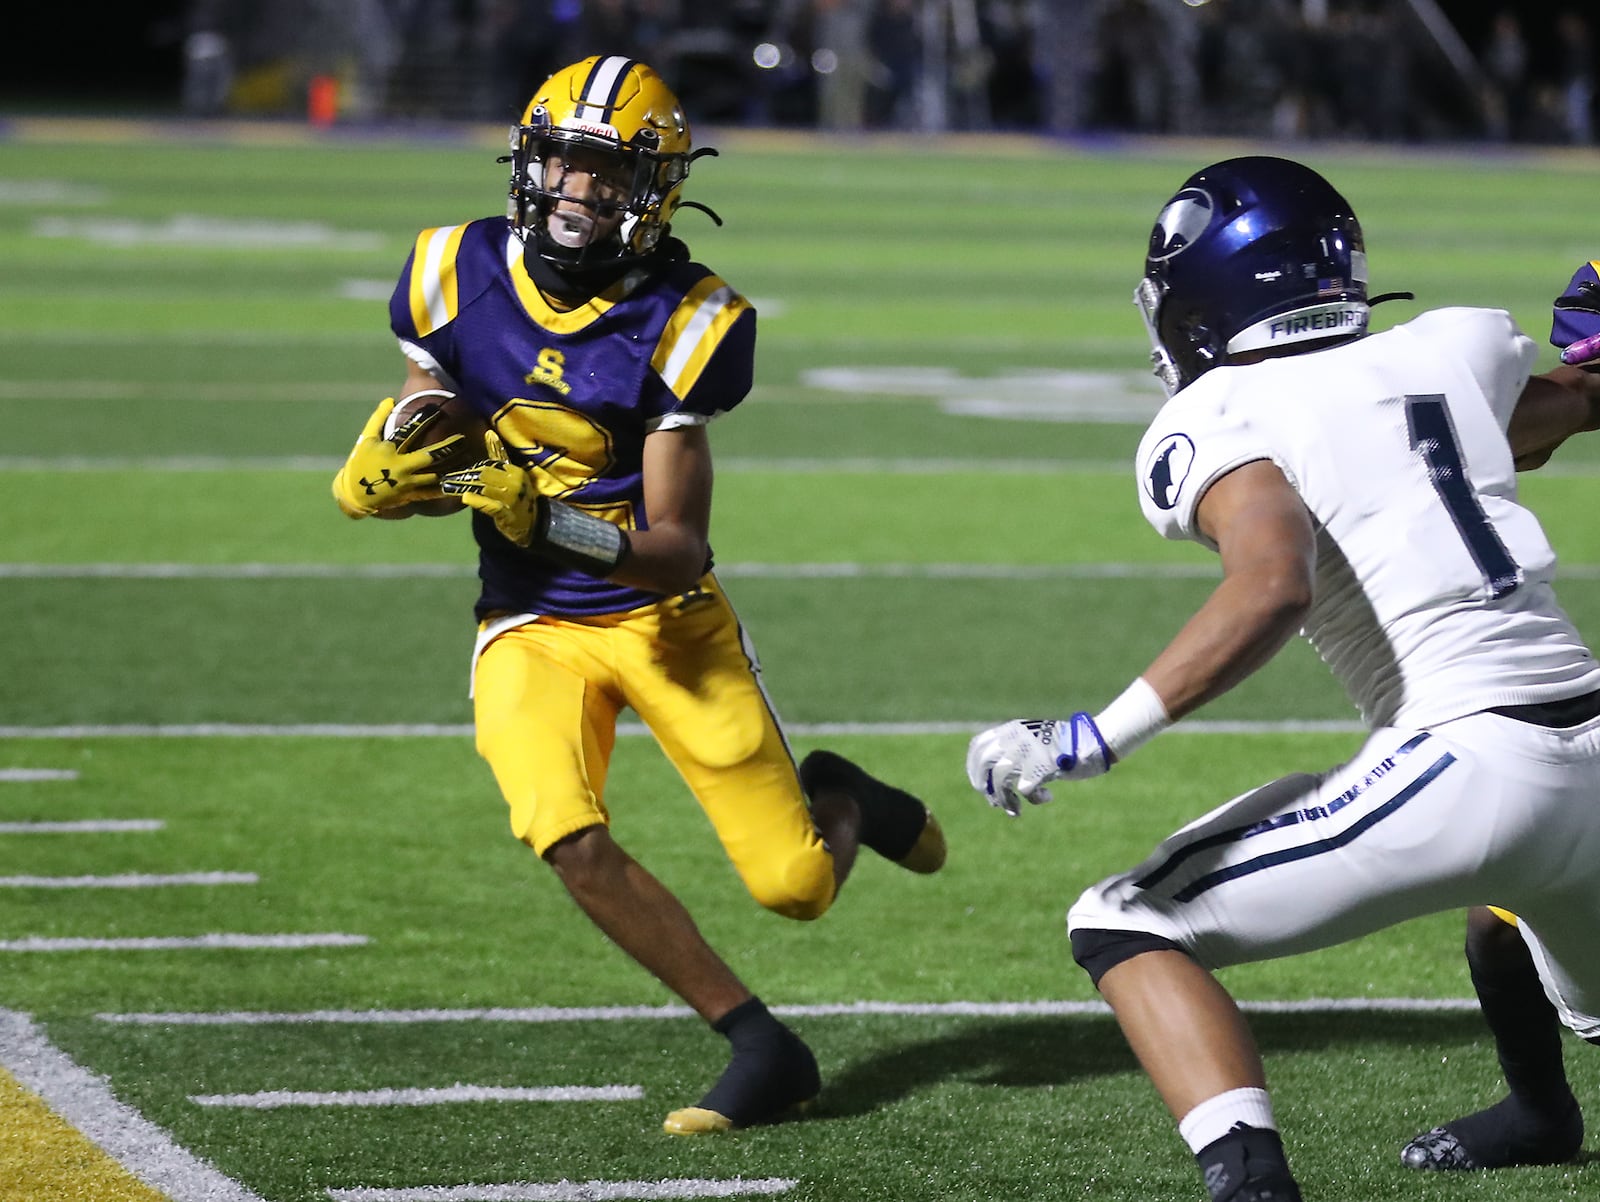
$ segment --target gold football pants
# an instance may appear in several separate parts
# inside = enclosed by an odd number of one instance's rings
[[[476,665],[474,693],[477,749],[491,767],[510,809],[511,832],[542,856],[555,842],[594,825],[610,825],[604,790],[619,714],[630,706],[649,729],[701,805],[744,884],[762,906],[786,916],[809,920],[827,911],[835,892],[832,856],[816,831],[797,778],[793,758],[763,689],[759,663],[715,577],[707,575],[696,590],[631,612],[574,619],[540,616],[496,635],[482,650]]]

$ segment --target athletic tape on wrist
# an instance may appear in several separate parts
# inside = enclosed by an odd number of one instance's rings
[[[1171,720],[1160,697],[1142,676],[1134,680],[1123,693],[1096,716],[1094,720],[1108,749],[1117,760],[1122,760],[1135,749],[1170,725]]]
[[[546,501],[544,505],[545,514],[540,535],[543,544],[555,557],[585,573],[601,578],[606,577],[619,566],[630,547],[628,536],[620,527],[596,517],[583,513],[572,506],[558,501]]]

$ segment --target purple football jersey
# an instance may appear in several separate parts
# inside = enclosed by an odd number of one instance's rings
[[[573,311],[555,310],[542,296],[523,263],[523,245],[504,218],[485,218],[463,225],[422,231],[390,301],[391,324],[405,352],[492,423],[514,461],[531,468],[543,494],[627,529],[649,528],[642,487],[642,456],[645,437],[662,426],[704,422],[734,407],[748,394],[754,372],[755,312],[751,304],[674,242],[653,262]],[[505,611],[575,616],[627,611],[659,600],[661,596],[590,577],[510,543],[483,514],[472,514],[482,583],[478,614]]]

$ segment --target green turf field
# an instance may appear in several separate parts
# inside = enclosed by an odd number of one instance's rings
[[[206,133],[15,124],[0,145],[0,615],[0,879],[0,1065],[35,1064],[78,1123],[140,1115],[166,1132],[165,1196],[276,1201],[779,1195],[799,1200],[1200,1199],[1192,1163],[1107,1017],[1057,1005],[1094,1000],[1067,953],[1061,918],[1078,891],[1213,804],[1276,774],[1335,763],[1357,745],[1353,711],[1300,645],[1231,696],[1053,807],[1007,822],[967,790],[961,762],[969,733],[1002,717],[1100,706],[1144,666],[1217,578],[1205,553],[1159,540],[1141,521],[1128,460],[1157,397],[1131,295],[1151,217],[1187,173],[1239,146],[837,143],[727,135],[688,190],[728,223],[685,212],[677,230],[764,314],[757,391],[712,432],[719,463],[714,541],[722,577],[753,634],[798,752],[827,743],[924,795],[951,839],[948,870],[924,880],[864,861],[836,909],[815,925],[788,924],[750,903],[684,789],[644,737],[622,738],[608,791],[618,838],[685,900],[717,948],[816,1048],[828,1085],[810,1121],[697,1142],[660,1135],[661,1114],[696,1099],[722,1065],[722,1044],[601,939],[505,826],[502,804],[466,733],[473,560],[465,519],[350,523],[333,508],[327,481],[370,408],[402,378],[384,302],[417,230],[498,211],[500,135],[289,141],[267,126]],[[1594,1163],[1480,1179],[1420,1178],[1398,1167],[1397,1148],[1416,1131],[1493,1099],[1498,1074],[1475,1012],[1322,1004],[1468,997],[1459,915],[1442,915],[1327,953],[1232,971],[1225,979],[1250,1003],[1299,1002],[1257,1020],[1289,1145],[1309,1200],[1541,1201],[1600,1192]],[[1303,156],[1341,186],[1364,218],[1376,291],[1410,288],[1423,304],[1502,304],[1543,342],[1551,299],[1594,246],[1588,222],[1600,171],[1593,159],[1312,149]],[[1569,447],[1523,487],[1562,555],[1568,608],[1600,638],[1600,442]],[[233,1094],[448,1089],[481,1092],[430,1104],[227,1106]],[[30,1134],[0,1088],[0,1200],[69,1197],[15,1169]],[[327,937],[308,946],[95,947],[70,942],[204,937]],[[483,1090],[624,1086],[620,1100],[479,1100]],[[1600,1092],[1600,1055],[1574,1044],[1570,1063],[1582,1098]],[[166,886],[60,888],[69,878],[178,878]],[[1417,311],[1398,303],[1376,311],[1380,328]],[[110,1093],[80,1083],[67,1064],[101,1075]]]

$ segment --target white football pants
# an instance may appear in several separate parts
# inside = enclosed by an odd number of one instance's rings
[[[1378,729],[1349,762],[1322,775],[1290,775],[1234,799],[1170,836],[1140,866],[1087,889],[1069,911],[1068,928],[1149,931],[1171,940],[1212,969],[1330,946],[1424,914],[1488,903],[1516,913],[1547,992],[1566,1025],[1585,1038],[1600,1036],[1600,865],[1600,719],[1559,732],[1484,712],[1424,730]]]

